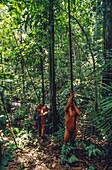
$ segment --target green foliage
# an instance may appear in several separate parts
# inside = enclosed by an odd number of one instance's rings
[[[89,170],[94,170],[96,169],[92,166],[89,166]]]
[[[6,169],[4,168],[7,167],[9,162],[10,161],[14,160],[14,157],[12,152],[12,148],[10,145],[5,152],[4,150],[4,154],[3,152],[1,163],[0,168],[2,170]]]
[[[101,101],[99,105],[99,110],[97,114],[96,112],[95,118],[94,116],[93,122],[95,122],[96,128],[100,133],[101,136],[106,140],[111,142],[112,140],[112,130],[111,132],[112,126],[112,122],[111,124],[112,120],[112,95],[111,97],[112,86],[107,86],[108,94],[108,96],[104,97]]]
[[[63,142],[64,138],[64,128],[60,127],[58,131],[56,132],[54,136],[55,136],[55,140],[58,141]]]
[[[18,130],[18,128],[16,128],[17,132],[16,137],[16,141],[19,148],[24,148],[25,145],[32,139],[32,135],[31,131],[27,132],[26,130],[22,129],[23,130]],[[14,129],[15,131],[15,128]]]
[[[61,163],[64,164],[69,165],[79,160],[77,158],[75,155],[76,154],[72,154],[74,150],[74,146],[73,148],[69,143],[68,145],[64,145],[62,146],[61,157]]]
[[[89,146],[87,145],[83,142],[81,142],[80,145],[87,153],[89,157],[95,156],[95,157],[99,156],[97,157],[101,156],[105,156],[104,151],[102,151],[98,148],[94,146],[96,145],[90,144]]]
[[[20,131],[19,128],[15,127],[14,126],[13,130],[15,134],[19,134]]]
[[[27,107],[23,106],[25,107],[21,106],[19,109],[19,110],[16,111],[16,119],[20,119],[24,118],[27,113]]]
[[[71,157],[67,159],[69,160],[67,162],[71,164],[79,160],[77,158],[75,155],[71,155]]]
[[[99,149],[95,148],[95,146],[91,144],[92,145],[90,145],[86,147],[86,151],[88,152],[88,156],[91,157],[92,155],[97,156],[98,154],[98,156],[103,154],[102,153]]]

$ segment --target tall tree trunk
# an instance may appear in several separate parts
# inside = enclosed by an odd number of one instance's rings
[[[106,66],[103,73],[103,83],[108,84],[106,85],[110,85],[110,84],[112,81],[112,69],[110,63],[111,58],[112,60],[112,0],[103,0],[104,18],[103,31],[104,29],[103,39],[104,37],[104,54],[105,66]]]
[[[57,130],[58,118],[56,104],[56,90],[55,75],[55,69],[54,54],[54,10],[53,8],[54,4],[54,0],[50,0],[49,3],[50,1],[50,13],[49,17],[50,25],[50,54],[49,52],[50,56],[50,88],[51,104],[51,109],[52,119],[53,127],[52,132],[58,131]]]
[[[45,99],[44,90],[44,74],[43,61],[43,57],[40,57],[40,61],[41,69],[42,83],[42,105],[46,104],[45,103]],[[42,49],[41,52],[42,54]]]

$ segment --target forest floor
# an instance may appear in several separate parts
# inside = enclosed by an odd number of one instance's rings
[[[59,139],[57,135],[55,139],[52,139],[52,137],[47,135],[47,137],[44,142],[39,138],[38,133],[31,133],[31,135],[30,136],[26,130],[26,132],[21,130],[16,135],[16,140],[18,144],[18,146],[23,149],[19,149],[15,148],[13,152],[14,157],[13,160],[8,162],[7,167],[6,166],[4,170],[112,170],[112,147],[103,139],[99,139],[94,136],[90,135],[86,136],[84,130],[84,129],[80,123],[79,127],[80,127],[79,133],[77,135],[77,139],[75,142],[75,146],[72,151],[70,148],[69,153],[67,159],[69,159],[69,156],[73,158],[73,162],[71,164],[66,162],[67,163],[62,163],[62,158],[63,138],[61,134],[61,136],[62,140]],[[9,146],[14,145],[14,138],[10,136],[12,135],[7,136],[3,136],[1,132],[0,137],[0,139],[2,135],[3,144],[2,147],[2,152],[5,153],[5,152]],[[96,155],[96,151],[103,151],[101,150],[105,149],[105,153],[100,155]],[[71,156],[75,156],[77,158],[74,162],[74,157]],[[83,146],[80,146],[82,142]],[[76,142],[78,142],[77,146]],[[94,144],[95,148],[93,146]],[[85,144],[85,149],[84,147]]]
[[[78,158],[77,161],[69,166],[69,167],[65,165],[61,164],[62,144],[61,142],[55,141],[48,137],[47,138],[44,142],[40,139],[36,137],[36,134],[33,138],[24,142],[24,146],[22,150],[18,149],[15,149],[13,153],[14,155],[14,160],[10,162],[9,163],[5,170],[70,170],[112,170],[112,158],[110,158],[110,154],[106,157],[95,157],[97,156],[88,157],[87,153],[81,148],[80,147],[76,148],[75,149],[75,156]],[[102,146],[103,144],[103,140],[101,144]],[[8,140],[10,141],[11,139],[9,138]]]

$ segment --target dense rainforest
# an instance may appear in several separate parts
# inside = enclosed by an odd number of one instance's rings
[[[71,170],[112,170],[112,93],[112,0],[18,0],[1,0],[0,3],[0,170]],[[64,110],[71,91],[74,93],[75,102],[81,113],[77,121],[77,133],[73,147],[70,142],[64,145],[64,130],[65,132]],[[48,109],[48,114],[46,120],[45,138],[44,141],[40,138],[38,127],[36,126],[35,113],[35,108],[38,103],[42,103],[42,105],[46,105]]]

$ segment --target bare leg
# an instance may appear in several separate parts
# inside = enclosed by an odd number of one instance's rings
[[[74,146],[74,141],[76,137],[76,128],[71,136],[70,141],[72,146],[73,144]]]
[[[64,140],[64,144],[68,144],[67,143],[70,137],[70,132],[66,129],[65,128]]]
[[[41,133],[41,137],[44,138],[45,134],[45,124],[42,125]]]

